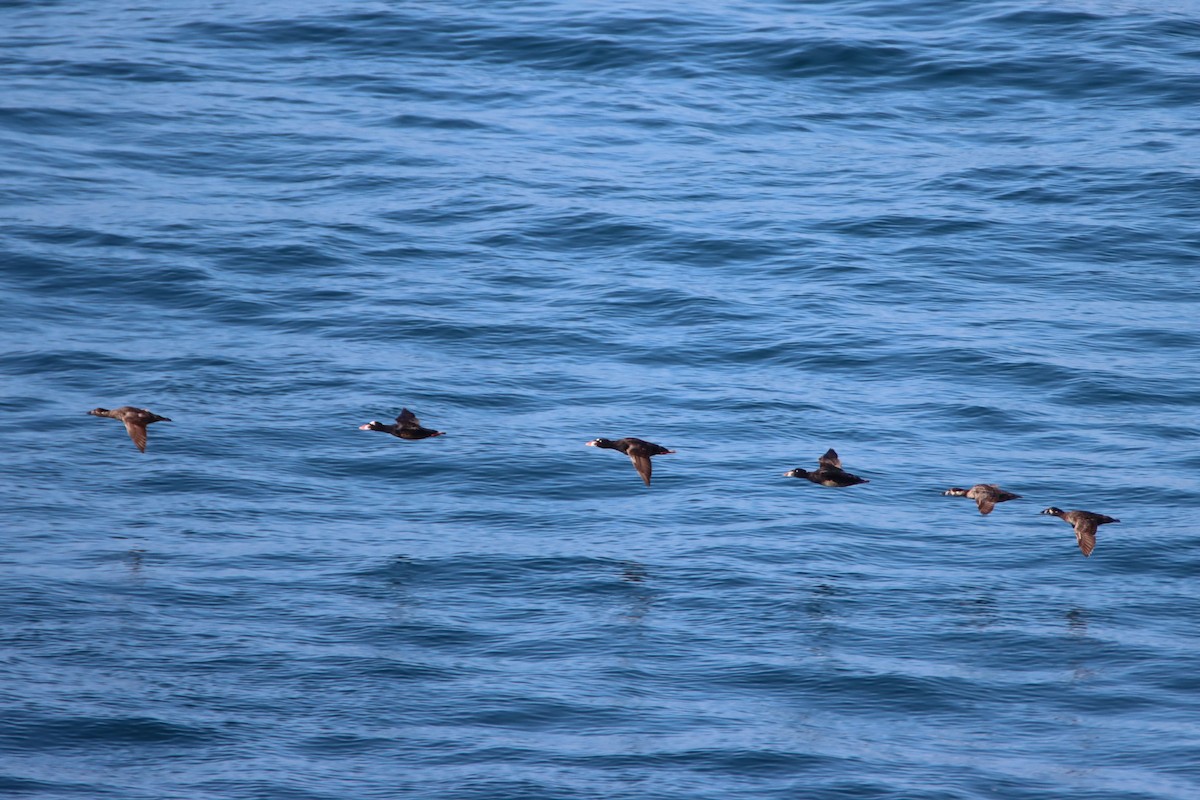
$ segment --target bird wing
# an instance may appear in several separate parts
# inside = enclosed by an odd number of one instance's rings
[[[137,421],[126,418],[123,422],[130,437],[140,451],[144,453],[147,441],[147,432],[146,425]]]
[[[650,456],[638,453],[630,453],[629,456],[635,468],[647,486],[649,486],[651,482],[652,466]]]
[[[396,421],[401,427],[408,428],[413,428],[420,427],[419,419],[410,411],[406,408],[402,408],[401,413],[397,416]]]
[[[818,464],[824,466],[829,466],[840,469],[841,467],[841,462],[839,457],[835,450],[830,448],[822,456],[818,458]]]
[[[1073,524],[1078,545],[1085,556],[1089,556],[1094,549],[1096,541],[1096,534],[1099,522],[1094,519],[1077,517]]]
[[[977,492],[975,498],[980,514],[985,515],[990,514],[996,505],[996,497],[994,493],[990,492]]]

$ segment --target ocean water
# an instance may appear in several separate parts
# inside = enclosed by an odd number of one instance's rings
[[[110,2],[0,2],[0,402],[0,598],[0,795],[19,798],[299,800],[682,800],[741,797],[870,800],[1190,800],[1200,796],[1200,117],[1200,4],[1167,0],[714,2]],[[639,436],[669,447],[647,489],[623,455],[583,446],[595,437]],[[837,491],[781,476],[832,447],[867,484]],[[119,424],[84,412],[131,403],[165,415],[140,455]],[[404,406],[447,435],[414,443],[357,428]],[[1087,559],[1066,524],[1037,512],[1050,505],[1111,514]],[[1022,494],[987,517],[941,490],[982,481]]]

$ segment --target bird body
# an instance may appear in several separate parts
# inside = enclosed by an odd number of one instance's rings
[[[587,446],[616,450],[627,455],[647,486],[651,484],[652,465],[650,460],[651,456],[676,453],[657,444],[633,437],[627,437],[617,440],[611,440],[604,438],[600,438],[587,442]]]
[[[422,427],[418,418],[406,408],[402,409],[394,424],[387,424],[374,420],[360,426],[360,430],[382,431],[402,439],[417,440],[444,435],[444,432]]]
[[[981,515],[989,515],[997,503],[1021,498],[1021,496],[1001,489],[996,484],[978,484],[968,489],[964,489],[956,487],[945,490],[942,495],[951,496],[965,497],[975,500]]]
[[[1095,547],[1097,530],[1099,525],[1120,522],[1120,520],[1105,515],[1087,511],[1079,510],[1064,511],[1055,507],[1050,507],[1039,513],[1055,516],[1071,524],[1074,530],[1078,545],[1084,556],[1090,556]]]
[[[832,487],[846,487],[870,482],[867,480],[842,470],[840,459],[836,451],[831,448],[818,459],[818,469],[810,471],[798,468],[785,472],[783,476],[802,478],[817,484]]]
[[[114,409],[96,408],[86,413],[94,416],[114,418],[122,421],[131,439],[141,452],[145,452],[147,440],[147,425],[162,421],[171,421],[170,419],[156,414],[146,409],[129,406],[124,406]]]

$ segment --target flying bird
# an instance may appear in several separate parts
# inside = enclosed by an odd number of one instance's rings
[[[627,437],[615,441],[604,438],[600,438],[587,442],[586,445],[606,449],[617,450],[627,455],[647,486],[651,484],[652,465],[650,460],[652,456],[676,453],[674,451],[653,443],[637,438]]]
[[[1101,514],[1080,510],[1064,511],[1056,507],[1050,507],[1039,513],[1055,516],[1071,524],[1074,530],[1078,545],[1084,556],[1090,556],[1094,549],[1096,542],[1096,535],[1099,524],[1119,523],[1120,520]]]
[[[387,424],[374,420],[358,427],[362,430],[382,431],[402,439],[417,440],[443,435],[445,432],[422,427],[418,418],[406,408],[402,409],[394,424]]]
[[[806,479],[814,483],[830,487],[845,487],[870,482],[865,479],[842,470],[840,458],[831,447],[827,452],[818,459],[818,469],[811,471],[797,468],[784,473],[784,476]]]
[[[147,425],[162,421],[171,421],[170,419],[156,414],[146,409],[129,406],[124,406],[113,410],[97,408],[86,413],[100,417],[108,417],[122,421],[131,439],[141,452],[145,452],[147,441]]]
[[[969,489],[965,489],[956,487],[947,489],[943,492],[944,496],[966,497],[975,500],[981,515],[986,515],[991,513],[997,503],[1021,498],[1020,495],[1003,490],[994,484],[977,484]]]

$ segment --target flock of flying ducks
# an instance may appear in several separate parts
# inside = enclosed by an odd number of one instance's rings
[[[600,438],[587,442],[587,446],[616,450],[628,456],[646,485],[650,485],[652,472],[651,457],[676,452],[656,444],[632,436],[615,440]],[[823,486],[841,488],[870,482],[844,470],[838,455],[832,448],[818,458],[816,470],[793,469],[783,474],[787,477],[801,478]],[[1057,517],[1072,525],[1078,545],[1084,556],[1090,556],[1095,546],[1097,526],[1120,521],[1107,515],[1081,510],[1064,511],[1056,507],[1049,507],[1039,513]],[[171,420],[142,408],[125,406],[112,410],[97,407],[88,414],[117,419],[123,422],[130,437],[141,452],[145,452],[147,440],[147,426],[152,423]],[[387,424],[374,420],[360,426],[360,430],[381,431],[405,440],[418,440],[444,435],[445,432],[423,427],[417,417],[404,407],[394,423]],[[978,484],[968,489],[955,487],[945,490],[944,495],[974,499],[981,515],[989,515],[997,504],[1022,497],[991,484]]]

